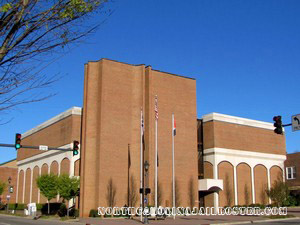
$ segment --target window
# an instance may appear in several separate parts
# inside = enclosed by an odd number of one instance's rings
[[[287,167],[286,170],[287,177],[288,181],[290,179],[295,179],[296,177],[296,167],[295,166],[293,167]]]

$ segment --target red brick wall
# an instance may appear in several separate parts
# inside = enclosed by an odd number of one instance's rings
[[[286,180],[287,184],[292,187],[293,186],[300,186],[300,152],[297,153],[287,154],[287,160],[285,162],[285,168],[290,167],[296,166],[296,179]],[[285,173],[285,177],[287,177],[287,173],[286,175]],[[286,171],[284,172],[286,173]]]
[[[22,145],[33,145],[37,146],[42,145],[47,145],[53,147],[59,147],[73,142],[73,140],[80,140],[80,135],[81,115],[71,115],[63,119],[28,136],[22,139]],[[22,149],[22,148],[18,150],[17,159],[19,161],[24,159],[44,152],[39,150],[33,149]]]
[[[98,207],[107,205],[106,196],[108,182],[111,177],[117,188],[116,205],[122,206],[127,202],[126,198],[128,175],[128,144],[130,144],[131,163],[130,174],[134,176],[137,187],[139,187],[140,167],[140,116],[141,106],[144,110],[145,132],[145,158],[150,164],[149,178],[148,182],[153,192],[154,172],[154,134],[154,97],[158,94],[159,108],[159,178],[163,190],[162,204],[166,205],[171,199],[171,179],[172,175],[171,162],[171,134],[172,130],[171,115],[174,111],[177,125],[177,134],[175,141],[176,176],[180,190],[182,207],[188,205],[188,197],[186,193],[190,179],[194,179],[194,190],[197,197],[197,168],[196,85],[195,80],[185,78],[153,70],[143,65],[136,66],[105,60],[97,62],[91,62],[86,65],[84,88],[83,137],[81,161],[81,216],[87,217],[90,210]]]
[[[4,192],[1,196],[2,202],[6,202],[6,196],[9,195],[11,196],[10,203],[15,203],[16,201],[17,183],[17,168],[5,167],[0,167],[0,179],[1,181],[6,183],[8,187],[8,178],[11,177],[11,186],[13,186],[13,193],[9,193],[9,191],[7,187]]]
[[[235,201],[234,192],[233,167],[233,165],[228,162],[224,161],[218,164],[218,178],[223,180],[223,190],[219,192],[219,205],[220,207],[227,206],[231,205],[230,206],[234,205]]]
[[[268,198],[265,191],[268,187],[267,172],[267,170],[265,166],[261,165],[258,165],[254,167],[254,173],[255,191],[255,202],[261,204],[268,204]]]
[[[238,200],[238,204],[241,205],[246,205],[246,198],[247,196],[245,194],[247,191],[245,190],[248,190],[248,205],[252,203],[252,196],[251,177],[251,169],[249,165],[245,163],[240,163],[237,167],[237,186]]]
[[[279,135],[275,134],[273,130],[271,130],[236,124],[218,121],[209,121],[204,123],[204,149],[212,148],[215,147],[232,149],[249,151],[265,153],[285,155],[286,154],[285,137],[284,135]]]

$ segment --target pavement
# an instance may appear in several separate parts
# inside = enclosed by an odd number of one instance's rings
[[[282,219],[281,220],[275,221],[271,220],[273,221],[266,221],[255,223],[246,223],[242,225],[249,225],[251,224],[254,225],[252,224],[259,225],[299,225],[300,223],[300,219],[290,219],[286,220]],[[222,225],[224,225],[223,223]],[[243,224],[239,224],[241,225]]]
[[[60,221],[48,220],[44,219],[34,220],[31,218],[17,216],[7,215],[0,214],[0,225],[38,225],[36,224],[44,225],[82,225],[78,222],[64,222]]]
[[[219,225],[247,224],[266,225],[300,225],[300,208],[289,208],[288,213],[296,216],[295,218],[281,219],[269,219],[264,217],[254,216],[222,216],[218,215],[214,216],[176,216],[175,220],[172,218],[168,218],[164,220],[149,220],[149,224],[164,225],[174,224],[187,225],[206,225],[210,224]],[[43,219],[33,220],[32,218],[7,215],[0,214],[0,225],[34,225],[38,224],[45,225],[82,225],[91,224],[124,225],[128,225],[141,224],[138,218],[132,220],[128,219],[106,218],[108,219],[94,218],[83,218],[66,222],[55,219]]]
[[[262,224],[266,225],[265,221],[266,222],[273,221],[280,221],[291,220],[298,221],[294,224],[300,225],[300,217],[291,218],[285,219],[269,219],[264,217],[254,216],[181,216],[177,216],[175,220],[172,218],[168,218],[164,220],[149,220],[149,224],[164,225],[177,225],[175,224],[182,225],[205,225],[212,224],[216,225],[251,224]],[[114,225],[114,224],[119,225],[141,224],[140,220],[134,219],[136,220],[120,219],[110,219],[88,218],[81,218],[79,221],[84,224],[88,224],[103,225],[103,224]]]

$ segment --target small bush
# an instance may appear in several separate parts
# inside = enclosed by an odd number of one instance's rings
[[[89,217],[100,217],[100,215],[98,215],[98,210],[92,209],[91,208],[89,215]]]
[[[249,207],[260,207],[258,208],[262,209],[266,208],[266,205],[262,204],[250,204]]]
[[[78,209],[72,208],[69,213],[69,216],[72,217],[79,217],[79,213]]]
[[[0,210],[5,210],[6,206],[5,204],[1,203],[0,204]]]
[[[26,204],[22,204],[16,203],[14,204],[9,204],[9,209],[12,210],[23,210],[27,208],[27,205]]]
[[[50,203],[50,215],[54,215],[57,214],[62,204],[63,203]],[[48,204],[44,204],[41,209],[41,213],[45,215],[49,214],[48,213]]]
[[[36,204],[37,210],[41,210],[44,204]]]
[[[60,217],[63,217],[67,215],[67,208],[65,204],[61,204],[61,205],[57,213]]]
[[[297,204],[297,199],[293,196],[289,195],[286,202],[285,202],[284,206],[296,206]]]

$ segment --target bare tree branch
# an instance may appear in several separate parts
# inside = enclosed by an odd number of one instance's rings
[[[55,0],[51,1],[43,0],[1,0],[0,3],[0,111],[11,109],[18,105],[32,102],[41,101],[54,95],[37,93],[37,91],[50,86],[57,81],[58,77],[55,75],[42,74],[42,70],[48,65],[47,61],[53,62],[57,57],[57,53],[65,53],[65,48],[86,37],[97,29],[101,24],[112,12],[107,6],[108,0]],[[96,23],[92,23],[90,19],[94,13],[104,14],[105,18]]]

